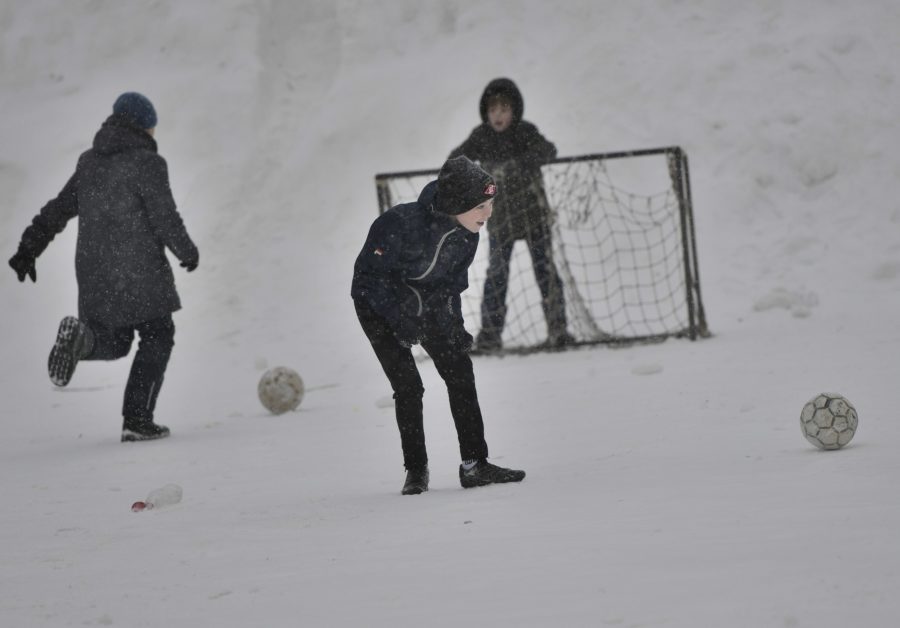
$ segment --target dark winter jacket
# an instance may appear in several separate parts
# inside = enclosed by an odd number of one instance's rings
[[[76,273],[79,289],[79,317],[110,326],[128,326],[160,317],[180,309],[180,302],[165,249],[169,249],[183,263],[196,266],[198,250],[188,235],[172,197],[165,160],[157,154],[157,143],[148,133],[114,114],[106,120],[95,137],[93,147],[80,156],[75,172],[58,196],[46,204],[23,234],[19,251],[36,258],[73,217],[79,217],[76,251]]]
[[[468,268],[473,260],[480,236],[460,226],[454,218],[433,210],[438,183],[434,181],[425,186],[416,202],[398,205],[385,212],[373,222],[364,245],[355,263],[351,294],[354,300],[363,304],[385,319],[401,340],[413,342],[435,333],[441,334],[455,342],[466,335],[462,317],[460,295],[468,286]]]
[[[536,225],[546,224],[551,216],[539,167],[557,157],[556,147],[542,136],[535,125],[523,119],[524,101],[516,85],[510,79],[495,79],[486,87],[480,101],[482,124],[475,128],[465,142],[451,152],[450,158],[463,155],[478,163],[493,176],[501,193],[495,201],[493,215],[487,226],[491,233],[502,238],[520,239]],[[488,102],[494,95],[503,95],[512,103],[513,119],[511,126],[502,132],[495,131],[488,122]]]

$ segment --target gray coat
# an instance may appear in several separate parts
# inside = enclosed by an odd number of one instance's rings
[[[109,117],[95,136],[93,147],[80,156],[75,172],[58,196],[44,206],[23,235],[19,250],[37,257],[73,217],[79,218],[76,252],[76,273],[79,290],[79,317],[109,326],[130,326],[166,315],[181,308],[170,264],[164,251],[167,247],[184,265],[195,266],[199,257],[198,250],[187,233],[172,197],[165,160],[157,154],[157,143],[148,133],[114,114]]]

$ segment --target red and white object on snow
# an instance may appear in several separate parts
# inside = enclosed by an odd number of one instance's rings
[[[138,501],[133,504],[131,508],[133,512],[140,512],[146,510],[159,508],[179,503],[183,495],[183,488],[176,484],[168,484],[152,491],[148,494],[144,501]]]

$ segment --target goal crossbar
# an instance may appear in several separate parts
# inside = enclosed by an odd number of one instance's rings
[[[710,336],[702,303],[687,154],[679,146],[559,157],[541,167],[552,217],[553,258],[564,287],[566,308],[576,345],[605,344],[616,346],[661,341],[673,336],[694,339]],[[526,353],[547,347],[541,340],[542,319],[540,300],[528,268],[529,258],[519,249],[510,276],[508,323],[501,353]],[[423,184],[437,177],[439,169],[422,169],[375,174],[379,213],[399,203],[415,200]],[[470,331],[478,330],[485,269],[488,263],[487,238],[483,238],[470,273],[470,287],[464,294],[464,314]],[[630,160],[641,163],[649,186],[666,184],[662,192],[635,191],[618,186],[616,168]],[[626,177],[639,188],[643,182],[640,169]]]

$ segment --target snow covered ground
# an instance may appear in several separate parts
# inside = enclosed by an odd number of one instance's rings
[[[900,96],[900,5],[890,0],[564,2],[378,1],[74,2],[0,1],[0,247],[7,260],[31,217],[63,184],[119,92],[138,89],[152,98],[159,112],[158,138],[186,224],[202,251],[199,271],[176,274],[184,305],[157,419],[174,431],[167,441],[119,444],[121,396],[130,361],[81,364],[70,387],[57,391],[46,378],[45,361],[60,317],[75,312],[73,223],[38,260],[38,284],[19,285],[10,269],[0,272],[2,438],[0,446],[0,626],[591,626],[884,627],[900,625],[898,353],[900,349],[900,221],[897,107]],[[440,380],[425,362],[426,414],[433,490],[419,497],[400,497],[403,472],[387,384],[353,314],[348,294],[352,263],[375,211],[374,173],[437,166],[477,122],[477,100],[488,79],[510,75],[525,93],[526,114],[565,155],[680,144],[690,156],[703,294],[713,339],[475,361],[492,459],[529,471],[523,484],[463,491],[456,480],[457,446]],[[809,398],[825,390],[846,394],[859,410],[860,426],[852,445],[838,452],[815,451],[800,434],[799,411]],[[299,412],[269,416],[256,400],[256,382],[265,368],[282,364],[298,369],[310,388]],[[184,487],[181,504],[134,514],[129,505],[169,482]]]

